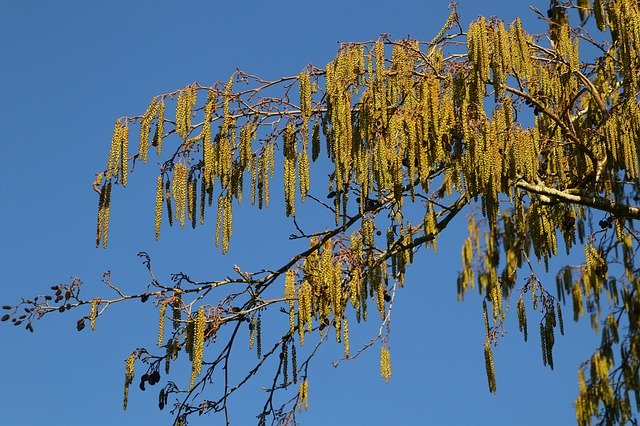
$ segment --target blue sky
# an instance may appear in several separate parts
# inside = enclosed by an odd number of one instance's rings
[[[247,269],[283,264],[294,253],[286,238],[294,229],[283,214],[281,189],[275,185],[273,206],[268,210],[237,209],[231,251],[225,258],[213,245],[213,223],[195,231],[164,228],[160,243],[153,240],[153,209],[155,161],[131,175],[128,189],[114,193],[109,250],[94,248],[96,197],[90,186],[95,172],[103,169],[116,116],[141,114],[153,96],[197,81],[204,84],[227,79],[236,67],[269,78],[296,74],[310,62],[322,68],[336,53],[339,41],[375,40],[381,33],[430,40],[448,16],[448,0],[347,2],[332,0],[320,2],[109,1],[21,2],[0,1],[0,85],[0,134],[2,138],[0,161],[0,232],[1,304],[13,304],[77,275],[85,281],[87,296],[102,296],[108,291],[100,282],[102,271],[111,270],[113,279],[131,294],[144,288],[149,280],[135,253],[143,249],[151,254],[159,278],[167,281],[170,273],[185,271],[197,279],[214,279],[231,273],[232,263]],[[340,357],[341,347],[330,342],[316,359],[310,375],[310,411],[299,418],[304,425],[343,424],[571,424],[574,420],[572,402],[577,392],[576,369],[597,344],[597,336],[583,323],[567,322],[565,336],[556,340],[556,371],[542,367],[539,343],[533,338],[525,344],[513,321],[495,354],[498,385],[497,396],[488,393],[482,353],[483,333],[481,299],[473,293],[464,303],[456,302],[455,278],[460,264],[459,256],[466,220],[460,216],[440,240],[438,256],[420,251],[394,306],[391,346],[393,377],[387,385],[379,376],[377,347],[355,360],[333,368],[330,362]],[[155,344],[157,313],[151,306],[136,303],[114,307],[98,323],[96,331],[76,332],[74,323],[81,314],[55,315],[35,324],[35,335],[3,323],[0,329],[0,407],[3,423],[29,425],[54,424],[168,424],[170,417],[155,407],[158,388],[142,393],[133,385],[127,413],[122,412],[123,361],[133,348]],[[479,14],[496,15],[508,21],[522,15],[527,28],[541,29],[526,1],[460,1],[459,10],[465,25]],[[269,383],[264,377],[231,403],[233,424],[252,424],[265,399],[259,388]],[[374,320],[360,331],[352,326],[352,347],[368,340],[378,327]],[[238,352],[238,368],[247,368],[255,355]],[[191,424],[220,423],[223,418],[207,416]],[[547,1],[537,1],[537,7],[546,11]]]

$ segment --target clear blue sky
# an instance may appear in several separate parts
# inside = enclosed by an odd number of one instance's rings
[[[115,117],[142,113],[151,97],[197,81],[204,84],[226,79],[236,67],[270,78],[297,73],[310,62],[322,67],[335,55],[339,41],[373,40],[381,33],[430,40],[448,15],[448,0],[351,2],[330,0],[320,2],[114,1],[13,2],[2,0],[0,4],[0,132],[2,152],[0,156],[0,232],[1,304],[12,304],[80,275],[86,283],[88,297],[107,294],[99,279],[103,271],[111,270],[115,281],[130,293],[142,291],[149,279],[135,254],[142,249],[152,254],[159,278],[167,281],[170,273],[184,271],[199,279],[213,279],[231,273],[230,265],[239,264],[245,268],[280,265],[293,253],[285,238],[294,230],[277,200],[267,212],[244,207],[237,212],[230,254],[224,258],[212,243],[213,223],[195,231],[164,228],[159,244],[153,239],[154,162],[130,177],[130,188],[114,193],[109,250],[94,249],[96,197],[90,186],[94,172],[104,168]],[[456,302],[455,280],[465,219],[460,216],[439,241],[439,255],[419,253],[404,288],[396,295],[391,342],[393,377],[387,385],[379,376],[377,347],[359,358],[334,369],[330,363],[341,355],[339,344],[326,345],[312,368],[310,379],[310,412],[299,417],[304,425],[345,424],[388,424],[507,425],[570,424],[574,422],[573,400],[577,392],[576,368],[596,346],[597,338],[586,324],[567,321],[565,336],[557,339],[555,372],[543,367],[535,330],[536,316],[529,317],[532,339],[526,345],[513,322],[495,352],[498,386],[497,396],[488,393],[482,351],[483,331],[481,299],[474,294],[461,303]],[[157,388],[143,394],[133,385],[127,413],[122,412],[123,360],[133,348],[155,344],[157,313],[148,305],[115,306],[98,324],[96,331],[75,331],[75,322],[81,314],[55,315],[35,324],[35,335],[4,323],[0,328],[0,417],[3,425],[168,424],[170,417],[156,408]],[[500,16],[508,21],[522,15],[526,27],[540,28],[526,1],[462,1],[459,10],[465,25],[479,14]],[[240,395],[231,405],[233,424],[252,424],[265,399],[259,390]],[[367,331],[352,327],[352,347],[369,339],[377,325],[374,318]],[[223,422],[222,417],[193,418],[193,425]],[[246,369],[255,358],[240,354],[237,366]],[[254,389],[270,384],[265,380],[251,383]],[[546,11],[547,0],[535,4]]]

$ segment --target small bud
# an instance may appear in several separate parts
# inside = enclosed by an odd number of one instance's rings
[[[65,305],[61,305],[58,309],[59,312],[62,313],[64,312],[66,308]]]
[[[2,306],[2,309],[7,310],[13,309],[12,308],[12,306],[6,305]]]
[[[76,324],[77,331],[82,331],[84,329],[85,325],[85,323],[84,318],[82,318],[78,320]]]
[[[10,315],[9,314],[5,314],[5,316],[4,314],[0,320],[1,321],[7,321],[10,317]]]

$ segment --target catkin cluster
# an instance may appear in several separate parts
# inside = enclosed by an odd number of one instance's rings
[[[197,94],[196,85],[186,87],[178,93],[178,97],[176,103],[175,126],[175,130],[178,135],[184,139],[185,139],[191,130],[191,125],[192,111],[197,102]]]
[[[187,204],[188,180],[189,170],[188,166],[181,162],[175,162],[173,169],[173,177],[171,190],[173,198],[175,201],[175,215],[178,219],[181,227],[184,227],[187,208]]]
[[[298,411],[300,412],[304,406],[305,411],[308,411],[309,404],[308,395],[308,381],[306,377],[305,378],[301,383],[299,387],[298,398]]]
[[[163,102],[159,102],[158,97],[154,97],[140,120],[140,126],[139,145],[138,152],[145,164],[148,160],[149,139],[151,123],[157,116],[160,111],[160,104],[164,105]],[[158,138],[162,138],[159,133],[153,137],[157,146],[158,143]],[[160,126],[160,120],[164,120],[163,116],[162,118],[158,118],[158,126]],[[163,130],[161,129],[157,129],[157,133]]]
[[[108,180],[113,177],[125,186],[127,185],[128,159],[128,138],[129,130],[127,121],[123,123],[119,118],[115,124],[113,133],[105,178]]]

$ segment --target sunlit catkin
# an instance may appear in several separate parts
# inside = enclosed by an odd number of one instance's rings
[[[345,358],[349,358],[350,356],[350,352],[349,331],[349,327],[348,322],[346,316],[342,318],[343,341]]]
[[[128,168],[128,148],[129,130],[126,122],[120,133],[120,145],[121,143],[120,152],[120,170],[121,174],[120,177],[120,181],[125,188],[127,186]]]
[[[299,75],[300,102],[301,111],[303,119],[307,122],[311,114],[311,90],[310,77],[309,72],[305,71]]]
[[[155,202],[155,239],[158,240],[159,238],[161,227],[163,209],[164,199],[164,185],[163,176],[164,175],[160,174],[157,179],[156,195]]]
[[[125,375],[124,390],[123,405],[123,409],[126,411],[128,403],[128,399],[129,387],[132,382],[135,375],[134,369],[135,367],[135,361],[136,357],[133,353],[126,358],[125,363]]]
[[[175,201],[175,214],[179,221],[181,227],[184,227],[187,207],[187,188],[189,171],[188,166],[180,162],[175,162],[173,169],[172,194]]]
[[[164,332],[165,324],[166,310],[168,302],[168,299],[165,299],[160,302],[159,309],[158,335],[157,336],[157,346],[162,347],[164,343]]]
[[[145,164],[148,160],[149,140],[150,128],[152,120],[154,119],[158,109],[157,97],[154,97],[150,103],[142,117],[140,122],[139,135],[139,145],[138,154]]]
[[[153,138],[152,145],[156,147],[157,155],[161,155],[163,138],[164,134],[165,107],[164,100],[161,100],[158,106],[156,125],[155,132]]]
[[[391,369],[390,353],[388,348],[386,345],[381,347],[380,352],[380,373],[382,378],[387,382],[388,382],[392,374]]]
[[[285,289],[284,294],[285,298],[288,303],[289,307],[289,316],[290,334],[293,334],[295,329],[295,302],[296,298],[295,293],[295,272],[292,270],[287,270],[285,278]]]
[[[193,343],[193,353],[192,370],[189,389],[193,389],[197,377],[201,374],[204,349],[204,341],[206,325],[206,317],[204,311],[204,307],[201,306],[198,310],[195,325]]]
[[[95,321],[98,313],[98,307],[100,302],[99,299],[93,299],[91,302],[91,306],[89,318],[90,322],[91,329],[95,331],[95,325],[96,325]]]
[[[485,365],[488,382],[489,389],[491,393],[496,393],[496,384],[495,369],[493,355],[489,339],[486,339],[484,345],[484,351]]]
[[[309,402],[308,401],[308,381],[306,377],[301,383],[299,388],[298,399],[298,411],[300,412],[304,406],[305,411],[308,411]]]

